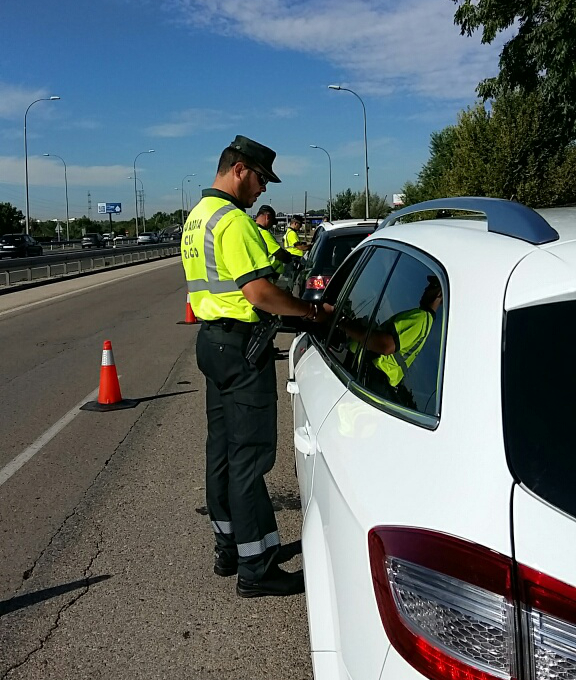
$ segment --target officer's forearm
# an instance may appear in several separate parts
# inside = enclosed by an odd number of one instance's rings
[[[273,253],[273,256],[278,260],[283,263],[288,263],[292,261],[292,255],[282,248],[279,249]]]
[[[301,300],[282,290],[264,278],[249,282],[242,287],[242,292],[248,301],[254,306],[267,312],[278,315],[289,316],[303,316],[309,313],[310,309],[310,303]]]

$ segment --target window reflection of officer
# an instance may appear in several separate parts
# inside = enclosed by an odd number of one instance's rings
[[[255,366],[245,359],[246,348],[259,317],[253,307],[275,314],[300,317],[313,321],[325,321],[331,309],[302,301],[281,290],[268,280],[274,273],[262,238],[255,223],[245,212],[266,189],[268,181],[281,182],[271,168],[276,152],[243,136],[238,136],[222,153],[212,188],[203,191],[201,200],[190,213],[184,226],[181,250],[192,310],[203,322],[197,337],[197,363],[206,378],[206,402],[208,425],[206,449],[206,478],[207,504],[216,542],[215,573],[223,577],[238,573],[237,593],[241,596],[288,595],[304,591],[303,572],[289,573],[278,568],[279,535],[273,509],[263,476],[272,469],[275,460],[277,428],[276,379],[272,340]]]
[[[410,367],[422,349],[430,333],[436,312],[443,300],[441,285],[437,277],[432,275],[427,277],[428,283],[419,302],[419,307],[397,313],[390,318],[379,328],[370,333],[366,342],[366,349],[378,355],[371,362],[373,366],[385,375],[387,384],[395,389],[407,374]],[[363,342],[366,332],[353,323],[343,319],[338,326],[351,338],[359,343]]]

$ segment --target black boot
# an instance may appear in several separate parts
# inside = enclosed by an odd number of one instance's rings
[[[304,578],[302,570],[292,573],[283,571],[277,564],[273,564],[258,582],[249,581],[241,577],[238,580],[236,591],[239,596],[247,598],[253,597],[272,596],[285,596],[297,594],[304,592]]]
[[[229,553],[217,548],[215,551],[216,554],[214,566],[214,573],[219,576],[224,577],[228,577],[236,574],[238,567],[238,559],[236,554]]]

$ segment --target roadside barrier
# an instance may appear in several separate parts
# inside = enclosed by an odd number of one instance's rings
[[[98,400],[94,402],[88,402],[81,407],[81,410],[98,411],[108,411],[131,408],[135,407],[140,402],[137,400],[122,399],[122,397],[112,349],[111,341],[105,340],[103,345]]]

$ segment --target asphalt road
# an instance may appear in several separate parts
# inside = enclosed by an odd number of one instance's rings
[[[235,578],[222,579],[213,575],[213,538],[204,506],[204,385],[195,364],[194,347],[197,326],[176,325],[185,314],[185,286],[177,258],[0,296],[0,433],[0,537],[0,680],[160,679],[175,680],[308,680],[312,679],[304,596],[243,600],[235,595]],[[284,543],[299,539],[301,518],[292,452],[290,404],[284,388],[288,360],[277,361],[280,407],[278,462],[268,479]],[[102,342],[111,339],[123,396],[140,400],[137,408],[106,413],[77,410],[98,387]],[[11,466],[24,452],[29,460],[10,475]],[[292,336],[282,335],[276,344],[287,350]],[[285,566],[292,571],[300,566],[299,556]]]

